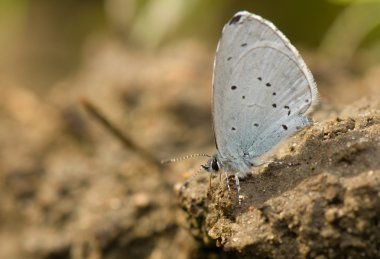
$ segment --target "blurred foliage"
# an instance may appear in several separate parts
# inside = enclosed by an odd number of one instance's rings
[[[273,0],[260,1],[197,0],[188,1],[168,0],[89,0],[78,1],[72,0],[61,1],[56,0],[0,0],[0,54],[2,58],[0,62],[0,72],[3,77],[14,78],[42,87],[50,86],[60,78],[70,75],[76,71],[80,63],[83,49],[90,41],[109,38],[122,40],[126,47],[154,51],[178,40],[192,38],[206,42],[213,51],[220,34],[222,27],[235,12],[245,9],[260,15],[272,21],[297,45],[319,50],[323,53],[328,53],[331,57],[347,61],[356,53],[363,50],[371,63],[376,62],[380,52],[379,42],[380,2],[375,0],[291,0],[287,1]]]
[[[83,43],[88,40],[88,36],[100,30],[104,27],[105,21],[102,1],[91,0],[83,1],[68,0],[64,1],[34,0],[33,1],[23,0],[12,1],[8,0],[0,0],[0,8],[1,12],[0,25],[0,54],[2,58],[0,66],[3,79],[6,77],[16,78],[24,84],[28,84],[33,83],[39,86],[49,86],[57,80],[75,71],[80,61],[82,48]]]
[[[333,59],[338,59],[342,62],[350,62],[356,53],[360,50],[362,57],[368,65],[379,62],[380,54],[380,1],[352,1],[356,2],[350,5],[337,17],[335,22],[330,27],[322,41],[320,47],[321,52]]]
[[[344,4],[359,3],[364,3],[375,2],[379,2],[379,0],[330,0],[330,2],[338,4]]]

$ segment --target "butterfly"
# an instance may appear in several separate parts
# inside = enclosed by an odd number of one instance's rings
[[[248,176],[251,172],[253,167],[260,165],[264,156],[277,147],[279,143],[291,136],[301,129],[312,124],[312,119],[306,115],[312,111],[318,100],[318,92],[316,84],[310,71],[296,49],[284,35],[270,22],[257,15],[244,11],[240,11],[234,15],[224,27],[217,49],[214,63],[213,86],[213,126],[217,152],[203,167],[207,172],[214,173],[222,171],[234,174],[238,193],[240,192],[240,185],[239,180]]]

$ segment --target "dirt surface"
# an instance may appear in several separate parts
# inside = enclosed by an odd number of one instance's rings
[[[84,52],[82,65],[77,74],[58,83],[45,91],[33,90],[3,77],[0,83],[0,240],[0,258],[221,258],[236,254],[261,257],[312,256],[338,257],[346,255],[379,257],[379,133],[379,104],[367,99],[350,104],[360,96],[379,96],[380,72],[376,67],[355,78],[349,68],[331,65],[312,55],[307,60],[316,76],[322,96],[322,102],[313,116],[319,123],[303,131],[283,145],[274,155],[280,160],[293,165],[270,165],[256,170],[253,176],[242,182],[243,204],[239,207],[232,192],[229,196],[224,183],[215,178],[211,190],[208,186],[208,175],[200,170],[199,166],[204,160],[190,160],[157,169],[134,152],[126,149],[87,114],[79,104],[80,98],[84,96],[93,101],[113,121],[141,145],[161,159],[192,153],[214,153],[211,117],[211,82],[213,54],[192,42],[170,47],[156,55],[136,53],[113,41],[95,41],[89,43]]]
[[[317,124],[299,134],[286,145],[279,160],[285,164],[270,164],[257,169],[251,177],[241,182],[242,205],[238,205],[236,191],[229,195],[225,181],[217,182],[210,190],[207,176],[200,175],[184,184],[181,189],[181,205],[187,213],[187,224],[194,236],[208,244],[222,247],[226,251],[250,258],[328,258],[376,258],[380,257],[380,130],[380,113],[377,107],[364,107],[348,117],[342,117]],[[235,182],[231,176],[230,183]]]

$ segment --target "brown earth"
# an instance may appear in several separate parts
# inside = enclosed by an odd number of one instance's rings
[[[241,193],[244,197],[241,205],[237,203],[236,192],[229,194],[224,181],[209,188],[208,178],[203,174],[193,178],[182,186],[180,193],[182,207],[187,214],[186,220],[188,227],[195,237],[210,245],[220,246],[226,251],[249,258],[380,258],[380,113],[377,107],[366,107],[357,111],[350,116],[325,121],[313,126],[299,134],[285,147],[279,160],[285,164],[273,164],[257,169],[253,175],[241,183]],[[234,183],[233,176],[229,181]]]
[[[234,193],[228,194],[224,181],[213,180],[212,189],[208,188],[208,174],[197,172],[203,160],[190,160],[157,169],[131,150],[127,150],[115,139],[85,113],[78,100],[84,96],[93,101],[113,121],[143,147],[161,159],[192,153],[214,152],[210,107],[211,91],[212,55],[196,44],[188,43],[169,48],[154,56],[125,50],[120,44],[108,41],[89,44],[84,53],[83,64],[77,74],[58,83],[46,91],[35,91],[2,76],[0,102],[0,258],[219,258],[238,255],[265,257],[309,256],[340,257],[374,257],[379,256],[379,143],[379,103],[366,99],[350,104],[361,96],[379,96],[380,71],[376,67],[360,76],[352,76],[351,70],[341,66],[334,66],[316,57],[307,60],[316,76],[322,96],[322,103],[313,116],[319,123],[301,132],[282,146],[275,154],[278,160],[291,164],[276,165],[270,164],[256,170],[253,176],[242,182],[242,193],[245,197],[241,206],[237,204]]]

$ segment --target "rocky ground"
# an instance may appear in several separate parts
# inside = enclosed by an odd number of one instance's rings
[[[255,169],[252,176],[241,182],[244,198],[241,205],[237,203],[234,188],[229,195],[224,180],[213,179],[210,189],[208,175],[199,169],[203,159],[196,159],[158,168],[132,150],[128,150],[85,112],[79,101],[83,96],[93,101],[111,120],[141,146],[151,152],[158,160],[193,153],[214,153],[210,106],[211,94],[212,54],[195,44],[186,43],[168,48],[157,54],[144,54],[127,50],[116,42],[106,41],[89,44],[84,54],[82,66],[77,74],[60,82],[48,89],[36,91],[2,77],[0,84],[0,232],[0,258],[226,258],[232,256],[267,258],[314,257],[326,258],[337,257],[379,257],[380,129],[379,103],[375,100],[380,94],[380,70],[375,67],[358,75],[350,68],[329,63],[315,55],[306,55],[306,60],[316,77],[322,97],[321,103],[313,115],[317,123],[301,132],[282,145],[274,154],[274,158],[284,164],[269,164]]]
[[[244,198],[241,205],[238,204],[236,191],[229,195],[225,181],[215,184],[210,190],[207,176],[203,174],[193,178],[183,185],[180,192],[181,204],[187,215],[186,221],[187,226],[196,238],[208,244],[221,247],[226,251],[251,258],[380,258],[380,169],[380,121],[379,104],[372,108],[367,105],[348,116],[322,122],[305,130],[294,138],[285,147],[279,160],[285,164],[270,164],[257,169],[253,175],[241,183]],[[230,182],[235,182],[231,177]]]

